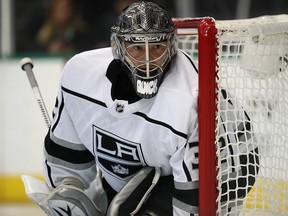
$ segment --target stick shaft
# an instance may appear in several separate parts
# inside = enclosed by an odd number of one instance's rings
[[[25,71],[29,81],[32,89],[34,93],[36,99],[39,106],[45,122],[48,128],[50,127],[51,123],[51,121],[48,113],[43,99],[37,82],[34,75],[31,65],[27,64],[23,66],[23,68]]]

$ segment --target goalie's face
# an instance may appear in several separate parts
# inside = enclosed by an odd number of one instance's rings
[[[141,1],[132,4],[121,13],[118,18],[115,25],[111,27],[111,45],[114,58],[120,60],[129,70],[129,74],[135,90],[138,95],[143,98],[151,98],[156,95],[165,74],[169,68],[168,66],[176,54],[177,52],[177,48],[175,32],[175,26],[166,10],[154,3],[145,1]]]
[[[126,60],[129,64],[133,74],[140,77],[144,79],[149,79],[157,76],[163,72],[163,65],[166,63],[168,55],[167,48],[167,40],[162,42],[152,43],[144,42],[146,43],[133,43],[125,42],[125,46],[126,52],[125,56]]]
[[[163,41],[157,41],[149,42],[148,37],[144,37],[142,41],[133,42],[123,41],[122,47],[123,47],[124,58],[124,62],[131,72],[130,76],[137,94],[143,98],[150,98],[154,96],[157,92],[163,77],[163,72],[165,67],[170,59],[169,52],[167,48],[167,40]]]

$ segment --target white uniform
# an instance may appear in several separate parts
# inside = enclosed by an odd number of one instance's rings
[[[66,176],[74,176],[80,179],[87,187],[96,177],[96,165],[101,169],[106,180],[115,191],[119,191],[143,166],[159,167],[163,175],[173,175],[177,197],[173,197],[173,207],[174,215],[187,215],[198,212],[197,202],[198,188],[198,123],[197,114],[198,80],[197,68],[186,55],[179,50],[162,83],[156,96],[150,99],[141,99],[133,103],[122,100],[113,100],[111,96],[112,83],[106,75],[109,64],[114,60],[110,48],[88,51],[77,55],[67,62],[64,68],[59,92],[53,114],[51,129],[45,140],[45,159],[44,163],[45,177],[49,186],[56,187]],[[186,195],[181,198],[183,191]],[[186,196],[190,192],[191,196]]]

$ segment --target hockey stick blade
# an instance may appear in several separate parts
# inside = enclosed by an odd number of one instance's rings
[[[39,106],[45,122],[48,128],[49,128],[51,123],[46,107],[40,91],[38,84],[36,80],[32,69],[33,67],[34,66],[31,58],[25,57],[20,61],[21,69],[25,71],[36,99]]]

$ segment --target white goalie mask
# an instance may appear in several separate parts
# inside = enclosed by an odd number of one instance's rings
[[[164,9],[154,3],[144,1],[146,2],[133,3],[120,14],[116,23],[111,29],[111,44],[114,58],[120,60],[130,71],[129,76],[131,79],[135,90],[138,95],[143,98],[150,98],[156,95],[159,87],[163,79],[167,66],[176,54],[177,50],[175,31],[175,26],[173,23],[171,18]]]

